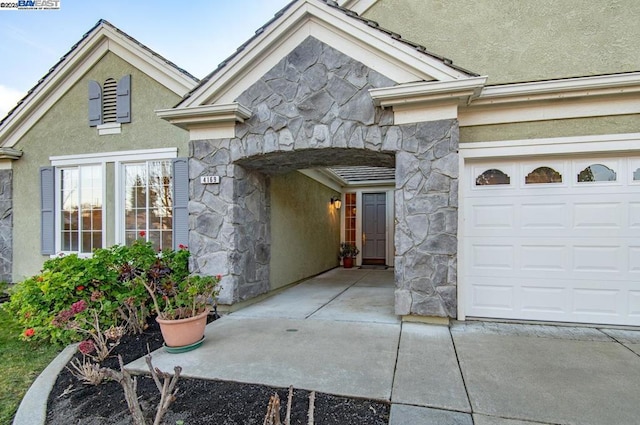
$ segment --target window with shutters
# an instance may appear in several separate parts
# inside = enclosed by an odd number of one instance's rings
[[[177,158],[177,148],[159,148],[144,150],[111,152],[100,154],[69,155],[50,157],[51,166],[40,168],[41,250],[42,255],[57,255],[62,252],[89,256],[94,249],[119,244],[130,244],[139,238],[149,242],[158,250],[177,249],[182,245],[188,245],[189,233],[188,193],[189,189],[188,158]]]
[[[151,242],[156,250],[171,249],[173,245],[173,207],[171,165],[171,161],[145,161],[147,162],[129,163],[123,164],[124,184],[124,225],[125,243],[129,245],[141,238]]]

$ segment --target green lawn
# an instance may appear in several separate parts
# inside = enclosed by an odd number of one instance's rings
[[[22,341],[19,336],[23,330],[13,321],[11,316],[0,306],[0,424],[10,424],[22,398],[35,378],[61,350],[62,347],[43,344],[36,344]]]

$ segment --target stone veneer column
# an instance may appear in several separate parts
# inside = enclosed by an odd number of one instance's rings
[[[190,181],[190,231],[191,271],[207,275],[223,275],[222,291],[218,297],[221,304],[230,304],[244,300],[268,291],[269,287],[270,233],[270,214],[268,178],[260,173],[246,170],[240,166],[231,164],[230,139],[220,140],[203,140],[191,142],[189,167]],[[202,174],[212,174],[221,176],[220,185],[201,185],[198,179]]]
[[[0,170],[0,281],[12,282],[12,256],[13,252],[12,239],[12,170]]]
[[[395,304],[396,314],[448,317],[457,317],[457,253],[458,155],[459,128],[456,119],[401,126],[403,136],[400,150],[397,154],[395,206],[396,216],[395,247],[396,300]]]

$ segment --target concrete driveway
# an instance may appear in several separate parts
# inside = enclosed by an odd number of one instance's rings
[[[640,331],[475,322],[455,322],[450,327],[401,322],[393,313],[393,270],[335,269],[208,325],[205,343],[195,351],[179,354],[168,354],[161,350],[153,354],[155,366],[165,370],[181,365],[185,376],[229,380],[283,387],[289,386],[339,395],[385,400],[391,403],[390,425],[435,424],[439,425],[632,424],[640,424]],[[142,359],[128,366],[143,372],[147,369]]]

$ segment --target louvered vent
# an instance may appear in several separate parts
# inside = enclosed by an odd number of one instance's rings
[[[117,83],[115,79],[109,78],[104,82],[103,87],[103,123],[112,123],[116,122],[116,95]]]

